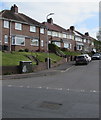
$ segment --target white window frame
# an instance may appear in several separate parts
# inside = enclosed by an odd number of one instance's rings
[[[4,28],[9,28],[9,21],[4,20]]]
[[[64,44],[64,48],[69,48],[69,44],[65,42]]]
[[[74,35],[69,35],[70,39],[74,40]]]
[[[84,43],[86,43],[86,39],[84,39]]]
[[[59,42],[52,42],[59,47],[61,47],[61,43]]]
[[[78,41],[82,42],[82,38],[80,37],[75,37],[75,40]]]
[[[62,38],[62,33],[59,33],[59,38]]]
[[[15,23],[15,29],[18,30],[22,30],[22,24],[20,23]]]
[[[25,37],[14,36],[13,38],[12,36],[12,45],[14,45],[25,46],[25,41]],[[21,44],[16,41],[20,41],[18,40],[22,40],[22,43],[24,43],[24,44]]]
[[[94,46],[94,42],[93,42],[90,44]]]
[[[69,43],[69,49],[72,49],[72,45],[73,44]]]
[[[68,33],[67,35],[67,39],[70,39],[70,35]]]
[[[4,35],[4,43],[8,43],[8,35]]]
[[[52,36],[52,31],[48,31],[48,33],[47,34],[51,36]]]
[[[83,47],[81,45],[77,45],[77,50],[83,50]]]
[[[53,37],[58,37],[58,35],[59,37],[58,32],[53,31],[52,34]]]
[[[32,46],[37,46],[37,47],[39,46],[39,40],[35,38],[31,40],[31,44]],[[33,43],[32,41],[34,41]],[[36,42],[36,43],[35,43]]]
[[[30,32],[36,32],[36,26],[30,26]]]
[[[90,41],[88,38],[88,43],[89,45]]]
[[[41,41],[41,47],[45,46],[44,45],[44,41],[42,39]]]
[[[63,37],[63,38],[67,38],[67,36],[64,32]]]
[[[40,33],[42,34],[46,33],[45,32],[44,28],[40,28]]]

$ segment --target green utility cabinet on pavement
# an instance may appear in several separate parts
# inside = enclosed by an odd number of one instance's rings
[[[28,73],[32,72],[32,61],[20,61],[19,63],[20,73]]]

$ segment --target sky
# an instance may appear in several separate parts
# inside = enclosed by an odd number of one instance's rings
[[[6,9],[10,9],[13,4],[15,4],[18,6],[19,10],[19,12],[25,14],[34,19],[38,21],[38,22],[42,22],[46,21],[46,16],[50,13],[54,13],[54,15],[51,15],[47,18],[53,18],[53,22],[58,25],[66,29],[67,29],[71,26],[75,26],[75,29],[80,32],[84,34],[85,32],[89,32],[90,36],[96,38],[96,35],[99,29],[99,1],[101,0],[85,0],[81,2],[80,0],[50,0],[52,1],[44,0],[9,0],[9,2],[6,1],[8,0],[2,0],[2,2],[0,2],[0,11]]]

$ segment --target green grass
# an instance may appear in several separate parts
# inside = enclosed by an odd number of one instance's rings
[[[1,67],[1,65],[4,66],[12,66],[19,65],[19,61],[30,61],[30,59],[29,59],[24,55],[32,55],[37,57],[40,61],[41,62],[45,62],[45,58],[47,58],[47,53],[41,53],[37,52],[39,53],[24,52],[14,52],[10,53],[0,52],[2,59],[1,57],[2,62],[1,63],[3,64],[0,64]],[[62,58],[52,53],[50,53],[49,56],[51,58],[52,62],[53,63],[62,59]],[[32,62],[32,64],[35,64],[35,62]]]
[[[76,56],[81,54],[78,52],[72,52],[68,51],[64,51],[63,50],[64,54],[72,56]]]

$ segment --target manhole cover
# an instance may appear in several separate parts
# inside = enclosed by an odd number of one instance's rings
[[[55,110],[59,109],[62,105],[61,103],[49,102],[50,101],[45,101],[41,103],[40,107],[42,108],[46,108],[50,109]]]

